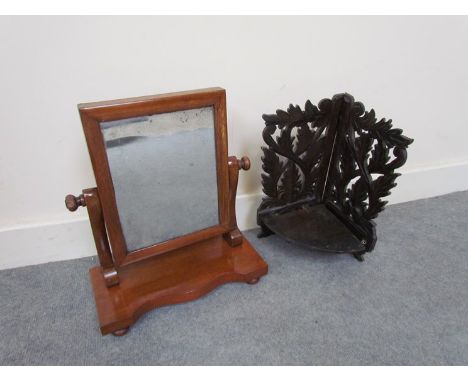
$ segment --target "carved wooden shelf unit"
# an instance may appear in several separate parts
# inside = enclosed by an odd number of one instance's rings
[[[363,260],[363,253],[373,250],[377,237],[373,220],[384,208],[387,202],[382,200],[396,184],[395,179],[400,175],[394,171],[406,162],[408,145],[414,141],[405,137],[400,129],[392,129],[392,120],[376,119],[374,110],[366,111],[363,104],[355,101],[351,94],[337,94],[331,99],[322,99],[317,107],[307,100],[304,110],[291,104],[287,111],[277,110],[276,114],[262,115],[265,122],[263,138],[268,147],[263,147],[263,166],[262,183],[265,196],[257,211],[257,221],[261,228],[260,237],[275,233],[289,240],[323,251],[352,253],[359,260]]]

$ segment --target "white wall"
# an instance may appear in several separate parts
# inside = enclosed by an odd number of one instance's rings
[[[348,91],[369,108],[376,108],[377,116],[392,118],[395,125],[416,141],[410,148],[408,161],[392,201],[404,201],[468,188],[468,128],[464,111],[468,104],[468,17],[1,17],[0,22],[1,47],[0,64],[0,246],[0,268],[91,255],[94,251],[84,209],[72,215],[63,206],[64,195],[95,185],[84,138],[76,107],[77,103],[216,86],[227,88],[230,155],[248,155],[253,163],[251,171],[242,174],[239,187],[239,211],[241,228],[251,228],[254,223],[254,211],[261,192],[260,179],[261,114],[285,107],[291,102],[303,105],[307,98],[315,103],[338,92]]]

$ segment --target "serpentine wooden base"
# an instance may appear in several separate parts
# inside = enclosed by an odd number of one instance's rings
[[[180,303],[196,299],[206,294],[218,286],[230,282],[245,282],[251,284],[255,283],[268,272],[268,266],[251,245],[244,237],[240,245],[232,247],[223,238],[219,236],[143,261],[132,264],[119,270],[120,285],[107,288],[102,271],[102,267],[98,266],[90,269],[90,274],[97,310],[100,327],[102,335],[110,333],[117,335],[124,335],[127,330],[143,313],[160,306]]]

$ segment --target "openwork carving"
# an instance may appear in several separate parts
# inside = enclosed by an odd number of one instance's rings
[[[413,140],[404,136],[401,129],[392,128],[392,121],[383,119],[377,120],[374,110],[366,111],[363,104],[355,101],[350,94],[339,94],[330,99],[322,99],[317,107],[307,100],[303,111],[299,106],[290,105],[287,111],[277,110],[276,114],[264,115],[265,127],[263,131],[263,139],[268,146],[263,148],[263,166],[262,183],[265,196],[258,210],[258,220],[265,234],[269,231],[262,222],[262,216],[270,212],[287,211],[302,205],[323,203],[365,244],[368,251],[372,249],[376,240],[373,220],[383,209],[387,202],[382,200],[396,184],[395,179],[400,175],[394,171],[406,162],[407,154],[406,149]]]

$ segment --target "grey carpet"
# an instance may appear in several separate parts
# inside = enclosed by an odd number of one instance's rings
[[[54,364],[77,365],[137,364],[160,365],[262,365],[266,364],[345,365],[468,365],[468,192],[459,192],[439,197],[391,206],[377,219],[378,241],[374,252],[367,255],[364,263],[359,263],[352,256],[314,253],[287,243],[275,236],[257,240],[255,229],[245,234],[270,265],[270,273],[256,285],[228,284],[194,302],[157,309],[143,316],[125,337],[100,336],[87,271],[95,262],[95,257],[0,271],[0,364]]]

